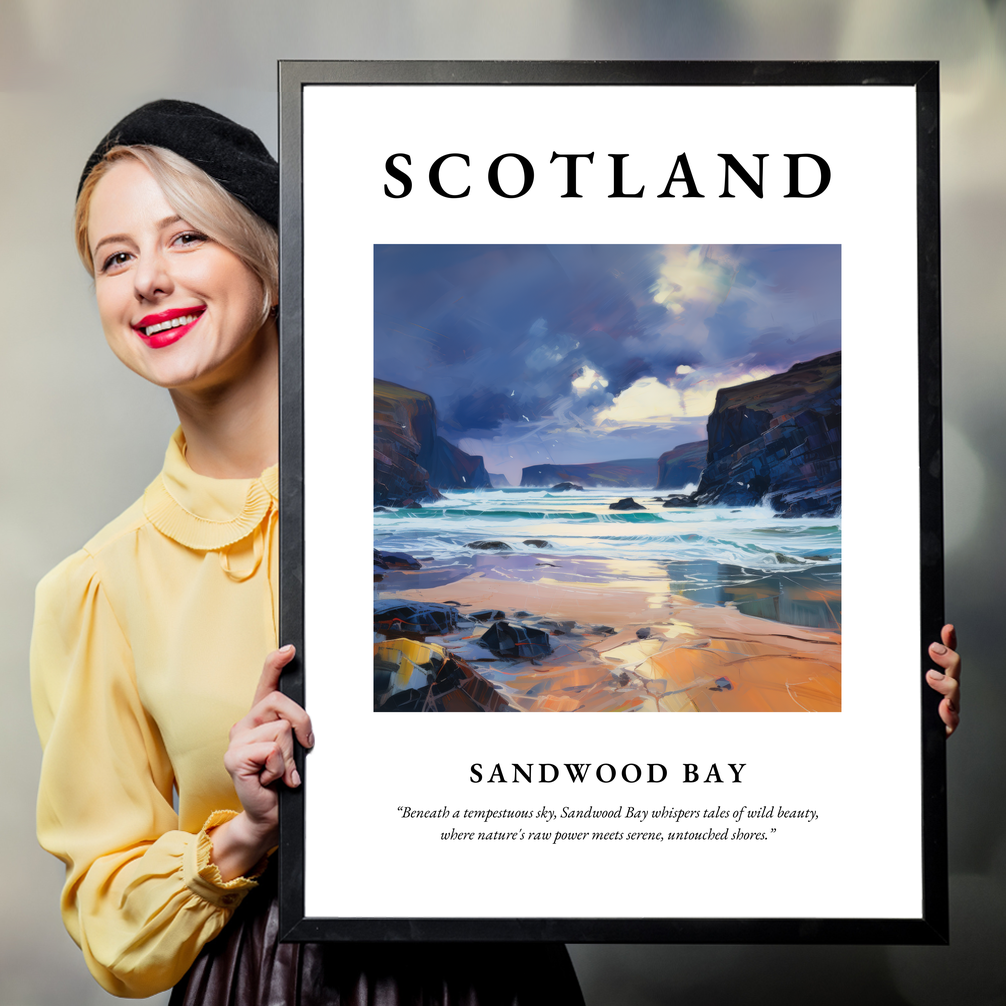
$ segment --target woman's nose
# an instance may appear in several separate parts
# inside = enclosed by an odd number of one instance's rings
[[[141,254],[137,262],[134,272],[134,287],[137,299],[141,301],[153,301],[170,294],[173,290],[173,283],[166,258],[159,250],[149,252],[145,255]]]

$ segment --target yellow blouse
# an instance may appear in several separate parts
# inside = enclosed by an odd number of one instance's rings
[[[67,865],[61,903],[65,926],[83,951],[89,969],[103,988],[119,996],[144,997],[171,987],[183,976],[204,944],[217,935],[255,881],[242,877],[225,883],[212,863],[206,830],[236,814],[241,807],[223,762],[230,727],[248,712],[265,655],[276,646],[278,585],[277,526],[278,470],[274,465],[255,480],[218,480],[194,474],[185,461],[181,430],[171,438],[163,469],[138,502],[45,577],[38,586],[31,654],[32,695],[36,722],[44,750],[37,814],[39,843]]]

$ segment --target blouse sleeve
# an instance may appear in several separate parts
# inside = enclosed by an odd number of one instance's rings
[[[225,882],[210,860],[211,843],[206,831],[235,815],[233,811],[215,812],[197,835],[180,831],[172,802],[173,772],[157,727],[140,702],[130,647],[100,585],[92,556],[83,551],[67,559],[38,585],[31,651],[31,677],[34,714],[44,750],[37,810],[39,844],[66,864],[61,910],[67,930],[82,949],[88,968],[105,990],[122,997],[146,997],[174,986],[188,970],[202,946],[218,934],[255,881],[244,877]]]

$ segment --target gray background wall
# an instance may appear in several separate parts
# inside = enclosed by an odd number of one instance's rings
[[[1005,1002],[1006,810],[1003,727],[1006,692],[998,646],[1004,535],[997,504],[1006,471],[1003,381],[1006,365],[998,308],[1006,278],[1006,5],[995,0],[503,0],[372,0],[368,3],[260,0],[4,0],[0,5],[0,305],[0,563],[0,679],[4,701],[0,745],[3,826],[0,830],[0,1006],[100,1003],[109,999],[91,980],[58,918],[59,867],[34,844],[33,809],[39,752],[30,714],[26,664],[34,584],[42,574],[133,500],[157,471],[174,418],[166,396],[128,373],[105,348],[88,281],[72,249],[70,220],[77,175],[94,143],[124,112],[149,99],[172,96],[201,101],[255,128],[276,149],[275,61],[279,58],[467,58],[938,59],[942,60],[943,223],[948,617],[958,624],[967,658],[964,725],[949,747],[949,792],[953,946],[946,948],[573,947],[588,1004],[733,1003],[993,1004]],[[877,487],[877,519],[897,519],[899,502]],[[902,557],[881,557],[880,567],[893,575]]]

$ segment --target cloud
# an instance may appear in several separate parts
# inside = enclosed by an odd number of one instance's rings
[[[730,293],[740,268],[740,261],[727,249],[704,246],[668,246],[663,249],[663,264],[651,289],[653,302],[664,306],[676,317],[699,305],[713,307],[721,303]]]
[[[591,391],[600,391],[607,387],[609,383],[603,376],[589,365],[584,365],[571,382],[572,389],[578,397],[582,397]]]
[[[701,377],[689,383],[681,382],[678,386],[666,384],[656,378],[650,377],[639,379],[613,399],[612,405],[596,414],[595,421],[597,427],[653,425],[676,425],[678,420],[689,418],[704,419],[713,411],[717,392],[722,388],[750,382],[766,376],[773,372],[767,368],[757,368],[753,371],[718,379],[705,379]],[[692,373],[692,368],[677,368]]]
[[[701,406],[694,412],[689,411],[684,392],[668,386],[654,377],[646,377],[636,381],[616,397],[610,407],[599,412],[595,417],[595,425],[656,424],[691,415],[697,415],[703,411]],[[689,388],[690,397],[695,398],[694,392]]]
[[[705,420],[719,388],[789,368],[794,363],[840,348],[841,304],[840,249],[836,246],[501,245],[497,246],[400,245],[375,247],[375,371],[378,377],[428,392],[435,400],[442,432],[455,442],[464,437],[506,445],[534,443],[534,455],[545,449],[535,438],[551,438],[551,449],[604,452],[603,437],[677,437],[686,420],[692,440],[696,421]]]

